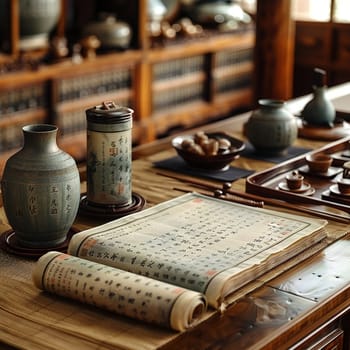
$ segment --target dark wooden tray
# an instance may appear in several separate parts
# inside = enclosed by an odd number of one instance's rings
[[[277,199],[305,207],[309,207],[321,213],[333,213],[337,208],[337,215],[344,213],[344,218],[349,219],[350,207],[350,196],[343,196],[334,194],[330,189],[331,185],[336,185],[337,181],[342,175],[342,167],[345,162],[350,160],[350,137],[346,137],[326,145],[326,146],[308,153],[325,153],[331,155],[333,159],[332,165],[330,171],[326,174],[311,174],[308,169],[304,155],[299,156],[263,171],[255,173],[247,178],[246,183],[246,192],[258,195],[264,197]],[[284,190],[279,185],[284,183],[286,175],[295,170],[297,170],[304,175],[304,179],[306,183],[310,184],[312,191],[301,193]]]
[[[300,116],[296,114],[298,123],[298,136],[304,138],[308,139],[323,140],[331,142],[337,140],[341,139],[348,136],[350,132],[350,114],[346,112],[336,111],[336,118],[333,127],[321,126],[311,126],[304,123]]]

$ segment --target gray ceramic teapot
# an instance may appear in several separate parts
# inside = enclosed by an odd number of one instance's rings
[[[187,15],[195,22],[204,25],[214,25],[224,23],[230,21],[234,21],[240,23],[246,24],[251,22],[251,16],[244,11],[239,4],[233,1],[219,0],[204,0],[199,1],[193,1],[183,7]]]
[[[89,22],[85,27],[83,31],[82,35],[85,36],[95,35],[101,42],[101,46],[104,48],[116,48],[127,49],[129,46],[132,34],[132,31],[128,23],[118,20],[113,14],[105,13],[100,13],[97,21]]]

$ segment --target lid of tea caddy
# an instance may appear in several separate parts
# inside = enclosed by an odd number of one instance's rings
[[[86,111],[86,116],[88,121],[96,123],[107,124],[111,124],[128,122],[132,117],[134,111],[130,108],[117,105],[114,101],[105,101],[100,104],[87,110]]]

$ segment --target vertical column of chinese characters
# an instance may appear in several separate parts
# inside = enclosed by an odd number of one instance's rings
[[[27,195],[28,201],[28,206],[29,214],[30,216],[34,216],[38,215],[38,196],[36,191],[36,187],[33,185],[31,184],[27,186],[28,196]]]
[[[117,158],[119,154],[119,148],[117,147],[117,143],[113,138],[110,142],[109,152],[110,162],[109,166],[110,178],[110,185],[111,183],[110,191],[110,195],[114,196],[120,192],[116,191],[115,192],[116,185],[117,187],[117,182],[118,172],[116,171],[117,167]]]
[[[116,192],[127,200],[130,194],[131,190],[131,175],[130,177],[131,168],[130,163],[131,165],[130,154],[130,146],[129,148],[130,141],[127,134],[123,133],[118,140],[118,147],[119,151],[118,158],[118,175]]]
[[[65,201],[64,200],[65,205],[64,206],[64,210],[66,213],[70,213],[72,211],[73,189],[71,184],[66,184],[65,189],[65,193],[64,197]]]
[[[105,142],[103,139],[101,142],[101,149],[100,160],[101,168],[100,166],[101,172],[100,185],[102,194],[103,193],[106,192],[106,172],[105,174],[106,166],[106,161],[105,146]]]
[[[131,197],[132,179],[131,180],[132,173],[132,166],[131,168],[132,160],[132,152],[131,147],[132,143],[131,136],[130,134],[126,136],[124,140],[125,158],[125,168],[126,180],[125,178],[126,186],[129,191]]]
[[[49,199],[50,197],[49,204],[49,211],[50,215],[58,215],[59,207],[58,202],[59,190],[58,186],[53,184],[53,185],[50,186],[49,191]]]
[[[105,189],[108,191],[109,198],[115,198],[118,202],[129,204],[131,199],[131,154],[130,139],[125,131],[117,134],[108,134],[109,138],[108,159],[105,169],[107,177],[108,188]]]

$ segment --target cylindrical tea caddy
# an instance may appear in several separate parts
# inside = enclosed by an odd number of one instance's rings
[[[126,206],[131,204],[132,200],[132,186],[131,182],[132,168],[132,122],[133,110],[125,107],[120,107],[112,102],[105,102],[100,105],[86,110],[87,124],[87,201],[92,205],[101,205]]]
[[[76,217],[80,200],[80,178],[78,169],[74,159],[58,147],[56,141],[58,128],[53,125],[41,124],[23,126],[24,143],[23,148],[7,160],[4,170],[1,184],[4,208],[7,218],[15,233],[16,240],[19,245],[30,248],[43,248],[56,247],[66,240],[69,231]]]
[[[109,221],[132,213],[141,210],[145,204],[145,199],[140,195],[132,191],[132,132],[133,110],[127,107],[118,106],[112,101],[106,101],[101,104],[90,109],[86,110],[87,128],[87,166],[86,183],[87,193],[82,196],[80,203],[79,214],[81,215]]]

